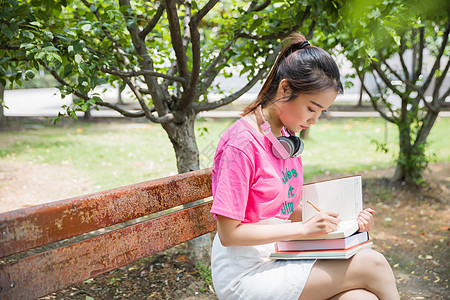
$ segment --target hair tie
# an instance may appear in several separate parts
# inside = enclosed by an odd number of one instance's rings
[[[300,50],[308,46],[310,46],[310,43],[306,40],[302,42],[298,45],[298,50]]]

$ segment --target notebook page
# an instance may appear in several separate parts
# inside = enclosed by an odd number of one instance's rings
[[[303,220],[307,220],[314,216],[317,212],[312,206],[306,203],[306,198],[307,199],[323,211],[333,211],[339,213],[339,217],[342,221],[355,219],[360,211],[362,210],[362,183],[361,176],[353,176],[325,181],[304,185],[302,189],[302,208]]]

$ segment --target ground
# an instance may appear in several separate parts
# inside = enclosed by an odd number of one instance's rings
[[[388,178],[393,175],[393,170],[372,170],[363,173],[365,207],[371,207],[376,210],[375,218],[376,225],[371,234],[375,249],[383,253],[390,263],[396,276],[401,299],[448,299],[449,291],[449,239],[450,211],[449,207],[450,163],[431,164],[425,176],[426,182],[422,188],[412,188],[405,185],[392,185]],[[216,299],[206,268],[188,260],[185,251],[185,245],[181,245],[72,287],[45,297],[44,299]],[[0,212],[45,201],[52,197],[63,198],[78,195],[89,190],[89,182],[82,178],[61,176],[61,171],[69,175],[71,170],[63,166],[35,165],[28,163],[1,163],[0,168]],[[334,178],[345,174],[333,175]],[[27,197],[22,196],[27,192]]]

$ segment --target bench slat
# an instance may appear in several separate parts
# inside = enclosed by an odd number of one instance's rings
[[[194,201],[206,198],[211,196],[211,168],[200,170],[127,186],[83,196],[25,208],[0,214],[0,258],[71,237],[157,212]]]
[[[71,245],[26,258],[14,263],[0,266],[0,299],[30,299],[40,297],[74,284],[81,282],[169,248],[214,230],[216,223],[210,211],[212,201],[196,206],[99,236]]]

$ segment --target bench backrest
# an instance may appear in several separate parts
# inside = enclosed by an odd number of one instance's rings
[[[34,299],[107,272],[215,230],[215,221],[210,213],[211,199],[197,201],[211,197],[211,169],[204,169],[83,196],[25,208],[0,214],[0,299]],[[74,240],[93,231],[104,230],[109,227],[107,233],[67,244],[67,239]],[[29,250],[38,247],[52,250],[30,255]],[[127,221],[134,224],[114,230],[115,225]],[[144,221],[141,217],[149,215],[155,217]],[[171,213],[157,216],[168,209]],[[140,222],[136,223],[136,218],[141,218]],[[22,255],[24,251],[28,251],[26,256]]]

